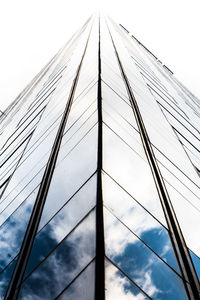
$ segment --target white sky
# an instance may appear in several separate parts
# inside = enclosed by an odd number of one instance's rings
[[[106,0],[99,1],[91,0],[5,0],[0,2],[0,36],[1,40],[0,55],[0,109],[3,110],[9,105],[29,82],[67,41],[75,31],[81,27],[88,17],[100,7],[104,8],[107,14],[117,22],[124,26],[147,47],[165,64],[172,70],[175,74],[194,94],[200,98],[200,88],[198,71],[200,70],[200,0]]]

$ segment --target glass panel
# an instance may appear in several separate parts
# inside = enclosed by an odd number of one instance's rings
[[[94,79],[90,82],[89,80],[81,92],[77,95],[75,95],[72,105],[72,108],[70,109],[73,109],[78,105],[80,104],[81,108],[83,106],[84,108],[84,104],[85,102],[87,107],[88,100],[86,95],[89,93],[90,97],[89,98],[90,102],[92,99],[96,99],[97,95],[97,78],[95,81]],[[89,81],[89,85],[88,83]]]
[[[17,136],[12,138],[12,141],[9,141],[9,144],[5,146],[7,147],[2,151],[3,158],[1,159],[5,159],[10,155],[11,155],[14,150],[22,143],[23,143],[28,136],[34,129],[39,121],[41,116],[37,116],[31,123],[28,127],[24,128]]]
[[[190,196],[184,188],[183,187],[181,193],[175,189],[172,185],[167,182],[165,182],[170,198],[176,214],[179,223],[188,247],[195,253],[199,256],[200,256],[200,245],[197,241],[199,240],[200,232],[200,210],[196,207],[193,204],[190,200],[191,200],[193,195],[191,192],[191,198],[188,196]],[[176,182],[174,182],[175,184],[175,188],[176,186]]]
[[[148,80],[148,79],[154,83],[154,84],[158,86],[162,89],[165,89],[166,91],[166,87],[165,86],[161,84],[160,80],[153,74],[143,66],[140,65],[142,64],[136,63],[136,66],[139,68],[140,72],[143,76],[145,78]]]
[[[66,127],[65,130],[64,135],[68,135],[69,130],[71,132],[73,132],[69,134],[72,135],[72,133],[76,132],[77,129],[81,127],[80,126],[86,122],[89,117],[94,113],[97,107],[96,108],[96,104],[97,100],[96,99],[92,101],[91,101],[90,105],[83,110],[78,110],[78,113],[75,109],[70,111],[70,115],[67,121]],[[79,106],[78,107],[79,109]]]
[[[11,179],[7,188],[1,200],[2,203],[0,204],[1,212],[10,204],[15,206],[17,205],[15,200],[18,196],[17,204],[19,205],[22,201],[22,200],[26,198],[40,182],[42,178],[43,172],[46,162],[47,163],[49,156],[58,128],[59,124],[57,122],[54,128],[42,142],[33,149],[31,149],[31,153],[29,151],[35,141],[33,135],[23,156],[19,165]],[[26,152],[28,155],[25,160]],[[19,197],[19,193],[21,193],[20,200]]]
[[[38,117],[39,116],[40,118],[42,114],[46,104],[45,104],[41,107],[39,107],[34,110],[30,115],[30,116],[27,117],[20,126],[18,126],[17,130],[12,134],[8,140],[8,141],[12,140],[12,141],[25,130],[26,130],[34,120],[34,119]],[[12,145],[12,142],[11,143]]]
[[[103,110],[104,122],[108,128],[112,130],[129,146],[134,150],[132,151],[136,151],[138,155],[144,154],[143,153],[143,147],[141,143],[141,138],[139,134],[135,129],[131,127],[127,124],[123,124],[123,120],[122,123],[120,117],[118,117],[118,122],[116,122],[116,120],[111,117],[111,115],[104,111]],[[145,159],[144,155],[143,158]]]
[[[145,62],[138,57],[134,55],[134,56],[131,57],[134,61],[137,67],[138,67],[143,70],[144,70],[152,77],[158,82],[160,82],[160,80],[155,74],[152,70],[149,65],[145,64]]]
[[[103,126],[103,170],[107,173],[117,182],[140,203],[149,211],[161,222],[166,225],[165,219],[158,195],[153,178],[150,168],[147,162],[145,161],[146,157],[143,150],[140,151],[140,156],[129,147],[113,132],[109,130],[107,126]],[[141,156],[145,158],[141,160]]]
[[[101,22],[101,29],[102,27],[101,36],[101,40],[102,44],[106,47],[102,47],[101,51],[102,77],[103,81],[104,81],[110,85],[115,91],[123,97],[129,102],[126,89],[125,86],[119,67],[114,49],[109,33],[107,29],[107,25],[103,22]]]
[[[59,153],[56,168],[54,172],[53,176],[47,197],[42,216],[40,224],[40,228],[44,226],[48,221],[66,202],[88,178],[90,176],[96,171],[97,165],[97,125],[89,131],[89,132],[80,142],[73,150],[68,153],[68,144],[61,149]],[[62,160],[59,160],[61,156]]]
[[[111,89],[121,98],[129,105],[130,105],[130,103],[124,83],[121,78],[120,78],[113,73],[114,72],[109,72],[109,74],[103,75],[102,79],[103,83],[105,83]]]
[[[19,249],[20,251],[21,244],[23,240],[26,229],[32,210],[38,190],[37,188],[23,203],[7,220],[0,228],[0,268],[1,270],[5,268],[12,260],[18,253]]]
[[[161,102],[163,106],[168,108],[169,109],[171,108],[173,112],[176,111],[183,118],[189,122],[188,116],[185,113],[174,101],[169,98],[161,94],[157,91],[153,89],[153,87],[148,86],[152,94],[158,103],[161,104]]]
[[[63,300],[67,299],[71,300],[75,300],[79,299],[84,300],[94,300],[95,298],[95,271],[95,262],[92,262],[79,276],[70,286],[65,289],[63,293],[57,298],[55,299]]]
[[[158,102],[159,100],[156,99],[157,101],[161,107],[161,109],[166,116],[170,116],[172,119],[172,117],[183,126],[189,130],[192,133],[199,138],[199,134],[197,129],[184,117],[186,116],[181,115],[177,110],[170,105],[169,104],[167,105],[165,101],[163,104],[162,104]],[[173,122],[170,122],[170,124],[173,124]],[[175,122],[174,124],[176,124]],[[154,96],[155,98],[155,95]]]
[[[26,276],[58,245],[66,235],[68,235],[94,206],[95,206],[96,202],[96,174],[84,184],[84,186],[70,199],[66,199],[66,203],[64,206],[50,221],[37,235],[34,242],[32,250],[27,267],[26,272]]]
[[[52,82],[47,85],[44,86],[37,95],[36,98],[32,103],[32,104],[29,109],[33,107],[32,105],[34,104],[35,107],[35,104],[39,101],[43,100],[44,96],[45,98],[49,97],[49,94],[50,96],[52,92],[56,89],[56,85],[58,82],[62,77],[62,76],[59,77],[55,80],[57,81]]]
[[[117,122],[118,121],[120,120],[117,118],[123,119],[123,122],[130,124],[133,127],[137,129],[137,126],[132,108],[128,103],[121,98],[111,89],[106,85],[102,82],[102,96],[103,100],[102,103],[103,109],[110,113],[113,117],[115,116],[115,115],[119,117],[114,118]]]
[[[181,121],[173,116],[170,112],[169,114],[164,108],[163,111],[166,117],[169,122],[175,129],[189,141],[197,148],[199,149],[200,145],[199,140],[199,134],[195,133],[197,132],[192,132],[192,131],[189,127],[189,125],[185,126],[184,125],[182,119]]]
[[[46,300],[54,299],[58,294],[62,292],[65,287],[88,265],[95,255],[95,210],[88,217],[81,222],[81,223],[51,254],[26,280],[23,284],[21,290],[19,297],[19,299],[48,299]]]
[[[180,272],[167,230],[152,216],[140,205],[124,190],[108,176],[104,173],[103,180],[103,196],[104,204],[110,211],[138,237],[152,249],[165,261],[173,268],[178,272]]]
[[[11,277],[12,274],[16,263],[16,258],[4,271],[0,273],[0,283],[1,281],[0,288],[0,299],[4,299]]]
[[[38,130],[40,128],[37,128],[32,137],[30,141],[27,149],[24,154],[22,158],[22,162],[24,162],[35,150],[34,156],[35,154],[34,159],[32,156],[32,160],[36,163],[42,160],[43,161],[46,153],[50,153],[54,141],[56,136],[61,119],[61,116],[57,116],[59,117],[52,123],[51,122],[50,124],[51,120],[49,120],[49,126],[41,128]],[[41,157],[41,153],[42,151],[43,155]]]
[[[65,130],[65,132],[69,130],[73,125],[74,124],[78,121],[86,118],[85,115],[90,115],[90,113],[96,109],[97,109],[97,102],[96,98],[97,94],[97,85],[95,84],[85,95],[85,93],[80,97],[76,99],[77,100],[73,102],[72,105],[67,122]]]
[[[105,289],[106,295],[105,299],[108,300],[140,300],[149,299],[149,297],[145,295],[142,291],[121,272],[112,264],[107,260],[106,259],[105,268]]]
[[[176,135],[173,129],[164,116],[162,112],[156,102],[151,95],[142,95],[137,97],[137,101],[149,138],[152,144],[158,149],[175,165],[184,173],[195,183],[199,186],[199,178],[194,169]]]
[[[10,194],[5,200],[4,197],[10,184],[10,182],[3,195],[1,200],[2,200],[1,206],[0,217],[0,225],[4,223],[7,218],[18,208],[20,204],[22,204],[25,199],[29,197],[29,196],[39,185],[40,184],[44,169],[44,167],[36,174],[37,175],[31,178],[31,179],[21,190],[13,189],[13,193],[17,194],[15,195]],[[16,174],[14,174],[11,180],[11,182],[15,175]]]
[[[12,154],[11,152],[11,156],[7,157],[6,161],[2,162],[2,165],[0,167],[1,173],[1,177],[0,181],[6,174],[8,177],[8,173],[10,172],[9,176],[10,175],[20,158],[26,146],[30,139],[30,137],[28,137],[28,140],[24,140],[22,144],[18,147],[20,148],[16,148]]]
[[[183,185],[189,189],[195,194],[200,197],[200,190],[198,185],[194,182],[192,181],[190,177],[179,169],[176,164],[172,163],[167,157],[163,155],[163,153],[154,147],[154,152],[159,163],[160,164],[166,168],[171,174],[172,177],[176,176],[176,180],[180,181]],[[199,201],[200,198],[198,198],[198,203]],[[200,205],[199,203],[199,207],[200,209]],[[177,187],[178,189],[178,184]],[[195,205],[195,202],[194,203]]]
[[[155,89],[165,96],[166,97],[170,98],[172,102],[173,100],[175,103],[175,101],[166,90],[166,89],[162,84],[162,86],[156,82],[149,78],[143,73],[142,76],[144,80],[150,87],[153,86],[154,88]]]
[[[73,150],[88,133],[91,129],[97,122],[97,112],[95,111],[93,111],[89,117],[88,117],[82,125],[81,123],[85,120],[81,119],[81,122],[77,122],[68,132],[66,132],[64,136],[63,136],[61,148],[59,155],[59,161],[63,160],[68,154],[69,152]],[[65,149],[63,152],[63,148]],[[61,154],[62,152],[62,156]]]
[[[183,283],[179,276],[162,261],[120,222],[110,213],[105,208],[104,211],[105,239],[106,255],[142,289],[151,297],[155,299],[159,299],[180,300],[187,299]]]

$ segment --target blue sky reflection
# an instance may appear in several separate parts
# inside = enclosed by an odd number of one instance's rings
[[[168,299],[172,300],[173,299],[180,300],[187,299],[182,282],[178,276],[149,249],[135,236],[111,214],[105,210],[105,231],[106,251],[106,255],[118,266],[151,297],[164,300]]]
[[[25,300],[54,299],[73,279],[95,256],[95,212],[93,211],[55,250],[31,275],[23,284],[19,298]]]

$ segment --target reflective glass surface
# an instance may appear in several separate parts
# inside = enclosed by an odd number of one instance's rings
[[[47,225],[40,230],[36,237],[29,260],[27,267],[25,276],[31,272],[48,254],[62,241],[62,239],[74,229],[96,204],[96,175],[93,175],[75,194],[71,199],[66,199],[66,203],[60,211],[51,219]]]
[[[108,176],[104,173],[103,180],[103,194],[104,204],[109,211],[114,215],[138,237],[158,255],[165,261],[173,268],[178,272],[180,272],[167,230],[151,215],[133,198],[124,190]],[[121,205],[123,202],[123,206]]]
[[[89,266],[83,271],[81,273],[75,280],[75,281],[70,284],[62,293],[62,294],[55,299],[63,300],[67,299],[74,300],[80,299],[85,300],[92,300],[96,298],[94,297],[95,291],[95,285],[94,287],[95,281],[95,262],[91,262]]]
[[[3,180],[5,180],[5,175],[6,177],[9,176],[14,170],[14,169],[19,162],[21,157],[22,157],[24,151],[26,146],[29,141],[30,137],[22,143],[16,150],[16,151],[12,153],[11,157],[8,157],[6,160],[2,161],[2,163],[0,169],[1,169],[0,176],[0,185],[1,185]]]
[[[146,161],[144,151],[139,154],[128,146],[112,131],[106,126],[103,126],[103,135],[104,133],[103,142],[104,142],[103,149],[103,168],[111,177],[129,193],[142,205],[149,211],[162,223],[166,226],[166,222],[157,192],[150,168]]]
[[[95,255],[95,212],[93,211],[88,217],[81,222],[68,237],[61,242],[58,246],[36,270],[23,283],[19,299],[27,299],[32,297],[32,299],[53,299],[62,292],[65,287],[88,265]]]
[[[106,254],[111,261],[112,261],[143,290],[151,297],[155,299],[187,299],[187,298],[182,281],[178,275],[173,271],[162,261],[148,248],[120,222],[110,213],[105,208],[104,213],[105,239]]]
[[[199,237],[200,215],[200,210],[189,201],[190,199],[188,196],[187,189],[186,191],[183,187],[181,192],[180,192],[172,185],[167,182],[166,183],[166,184],[169,194],[171,200],[176,213],[177,218],[183,232],[187,245],[195,254],[200,255],[200,244],[197,242]],[[191,200],[193,196],[191,192]]]
[[[6,221],[0,228],[0,267],[1,271],[11,262],[18,253],[19,250],[21,246],[29,219],[31,214],[35,199],[38,189],[36,189],[24,202]]]
[[[47,197],[42,216],[40,223],[39,228],[43,227],[49,220],[66,202],[88,178],[90,176],[96,171],[97,165],[96,156],[97,158],[97,126],[94,126],[87,134],[86,136],[78,142],[73,149],[68,149],[68,144],[61,148],[58,158],[57,166],[54,172],[53,176]],[[90,144],[90,147],[87,145]]]
[[[199,241],[200,229],[200,121],[200,101],[180,83],[169,69],[148,49],[124,29],[106,17],[93,16],[84,25],[52,59],[30,83],[0,117],[1,156],[0,187],[1,198],[0,207],[0,299],[4,298],[27,228],[40,185],[44,180],[44,171],[49,182],[48,190],[41,208],[41,216],[26,268],[20,288],[19,299],[28,300],[52,299],[91,300],[95,298],[95,278],[102,274],[95,274],[96,244],[96,220],[104,223],[104,231],[99,233],[105,236],[105,276],[105,295],[108,300],[156,299],[171,300],[187,300],[186,293],[180,271],[169,236],[175,236],[172,228],[168,229],[158,193],[163,179],[176,216],[185,240],[183,246],[189,249],[196,273],[200,276],[200,245]],[[142,142],[143,132],[136,121],[137,112],[134,107],[136,100],[140,113],[138,117],[148,136],[147,141],[152,148],[149,154],[161,172],[156,175],[159,179],[156,187],[150,166]],[[97,172],[102,172],[103,220],[98,219],[96,213],[96,202],[101,194],[97,180]],[[55,165],[50,166],[50,159],[53,157]],[[103,129],[101,147],[101,124]],[[33,231],[27,231],[29,238]]]
[[[114,266],[110,261],[106,260],[105,267],[105,295],[106,300],[112,300],[114,299],[119,300],[123,299],[124,300],[138,300],[151,299],[141,290],[128,278],[123,274],[125,273],[120,272],[119,269]]]
[[[129,124],[135,128],[136,129],[138,128],[137,127],[132,108],[131,107],[130,103],[128,103],[113,90],[112,90],[110,86],[103,82],[102,85],[102,96],[103,100],[102,105],[103,105],[103,109],[113,115],[117,117],[114,118],[119,122],[119,120],[123,121],[125,123]],[[103,116],[104,118],[104,113]]]
[[[16,263],[16,259],[12,261],[4,271],[0,273],[0,283],[1,281],[0,288],[0,299],[4,299],[9,283],[14,269]]]

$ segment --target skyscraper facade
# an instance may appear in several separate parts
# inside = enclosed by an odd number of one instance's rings
[[[175,78],[172,71],[122,26],[116,24],[109,18],[92,16],[22,92],[0,118],[1,153],[0,188],[0,299],[22,299],[26,300],[53,299],[113,300],[150,299],[199,299],[200,253],[200,156],[199,149],[200,101]]]

